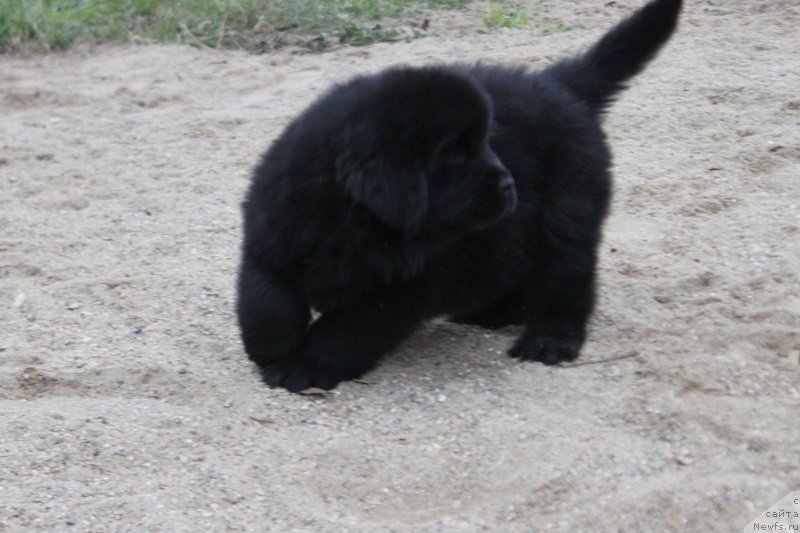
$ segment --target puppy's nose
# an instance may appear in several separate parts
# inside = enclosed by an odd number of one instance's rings
[[[498,182],[498,190],[505,203],[505,209],[506,213],[513,212],[516,208],[518,199],[515,186],[515,183],[512,177],[508,173],[502,175]]]
[[[498,189],[501,193],[505,195],[514,190],[515,183],[512,177],[508,174],[504,173],[500,178],[498,182]]]

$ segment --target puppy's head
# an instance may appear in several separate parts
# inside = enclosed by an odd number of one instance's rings
[[[337,178],[346,193],[385,224],[410,235],[436,229],[468,231],[490,225],[515,209],[517,198],[513,179],[489,145],[489,128],[492,118],[491,102],[483,90],[466,75],[448,68],[394,69],[375,77],[357,79],[351,85],[352,109],[341,137],[340,153],[337,163]]]

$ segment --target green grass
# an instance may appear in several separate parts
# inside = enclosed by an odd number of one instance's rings
[[[516,29],[529,27],[531,24],[526,10],[522,8],[518,7],[509,8],[505,5],[499,7],[491,1],[487,1],[487,13],[484,17],[484,21],[489,28],[503,28]]]
[[[170,1],[148,0],[0,0],[0,52],[37,51],[52,51],[66,48],[78,42],[103,42],[156,41],[181,42],[201,46],[265,50],[288,44],[309,44],[330,40],[359,44],[400,39],[402,34],[391,28],[384,28],[378,21],[412,16],[422,8],[454,7],[465,4],[471,0],[176,0]]]
[[[513,0],[485,0],[486,10],[483,19],[486,27],[476,30],[481,33],[487,33],[496,28],[519,29],[536,26],[550,33],[562,33],[571,30],[570,26],[562,22],[554,23],[547,23],[543,14],[533,8],[531,1]]]

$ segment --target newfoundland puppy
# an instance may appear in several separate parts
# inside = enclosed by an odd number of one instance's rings
[[[311,387],[330,389],[369,370],[427,319],[445,314],[455,321],[490,328],[522,323],[524,331],[508,352],[513,357],[552,365],[577,358],[586,334],[586,323],[593,309],[597,250],[611,192],[610,155],[600,124],[601,115],[627,80],[639,72],[674,32],[682,0],[654,0],[611,30],[587,52],[538,72],[482,64],[399,68],[357,78],[329,90],[287,127],[259,162],[243,207],[244,231],[237,308],[244,348],[268,385],[299,391]]]

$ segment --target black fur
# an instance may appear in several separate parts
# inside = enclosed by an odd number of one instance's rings
[[[359,377],[431,316],[448,315],[455,321],[491,328],[524,323],[525,331],[508,352],[514,357],[553,364],[577,358],[593,306],[596,256],[610,197],[610,156],[599,121],[601,113],[629,78],[639,72],[675,30],[681,0],[655,0],[618,25],[584,54],[561,62],[538,74],[504,67],[455,65],[420,68],[396,68],[334,87],[288,126],[259,163],[244,206],[244,246],[239,282],[238,313],[244,347],[269,385],[297,391],[310,387],[332,388],[340,381]],[[312,322],[311,307],[322,314]]]

